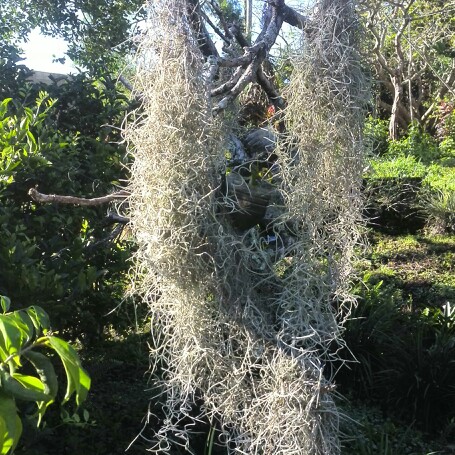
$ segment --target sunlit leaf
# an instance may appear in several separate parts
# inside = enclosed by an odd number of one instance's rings
[[[1,422],[0,427],[2,434],[3,443],[1,446],[1,455],[5,455],[13,451],[19,440],[22,430],[22,422],[17,414],[15,400],[4,393],[0,390],[0,418]]]
[[[39,333],[42,329],[45,334],[50,328],[50,320],[48,314],[39,306],[35,305],[26,309],[27,313],[31,318],[36,329]]]
[[[67,388],[63,403],[67,402],[71,397],[73,393],[76,393],[76,404],[79,406],[86,398],[91,383],[90,378],[81,365],[81,363],[78,355],[74,348],[65,341],[57,337],[49,336],[47,342],[47,344],[54,349],[59,356],[64,366],[67,377]]]
[[[11,304],[11,300],[8,297],[4,296],[0,296],[0,305],[3,313],[6,313],[9,309]]]

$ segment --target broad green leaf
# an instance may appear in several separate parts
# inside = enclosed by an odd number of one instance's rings
[[[58,381],[56,373],[53,365],[49,358],[43,354],[39,352],[31,351],[27,351],[24,355],[30,362],[33,366],[38,374],[41,381],[44,385],[44,392],[50,396],[55,399],[58,391]]]
[[[11,102],[12,98],[5,98],[0,104],[0,118],[3,118],[5,115],[6,114],[9,102]]]
[[[32,321],[24,310],[14,312],[0,315],[0,353],[4,361],[3,351],[7,354],[7,357],[20,352],[25,344],[32,340],[34,333],[34,327]],[[20,366],[21,365],[19,356],[14,356],[11,360],[15,366]]]
[[[9,314],[12,321],[14,321],[20,329],[22,334],[21,346],[22,346],[30,341],[34,338],[35,332],[33,321],[25,310],[18,310]]]
[[[54,349],[61,359],[65,369],[67,377],[67,388],[65,396],[62,402],[63,404],[69,400],[73,393],[76,393],[76,404],[79,406],[86,398],[91,382],[90,378],[81,365],[81,363],[78,355],[74,348],[65,341],[59,338],[50,335],[47,340],[48,346]]]
[[[11,453],[14,449],[18,442],[22,431],[22,422],[17,414],[15,400],[4,393],[0,390],[0,418],[1,422],[0,427],[3,433],[2,435],[3,443],[1,447],[1,455],[5,455]]]
[[[10,375],[7,371],[0,370],[1,388],[4,393],[13,398],[25,401],[37,401],[35,402],[43,401],[47,402],[51,400],[51,397],[43,392],[44,386],[38,378],[19,374]]]
[[[38,333],[42,330],[44,334],[50,329],[50,320],[48,314],[39,306],[35,305],[26,309],[27,313],[31,318],[36,329]]]
[[[34,390],[41,392],[45,392],[45,386],[42,381],[38,378],[34,376],[28,375],[24,375],[19,373],[15,373],[11,376],[15,379],[24,387],[29,389]]]
[[[1,308],[3,313],[6,313],[9,309],[11,304],[11,300],[7,297],[2,295],[1,297],[0,295],[0,302]]]
[[[48,406],[54,401],[58,391],[58,380],[53,366],[50,360],[45,355],[38,352],[28,351],[24,355],[32,364],[36,370],[39,376],[41,381],[44,385],[44,392],[50,396],[49,402],[38,402],[38,420],[37,425],[39,426]]]
[[[21,330],[8,315],[0,315],[0,347],[6,354],[8,356],[19,352],[21,347],[21,340],[23,339],[23,335]],[[15,364],[20,365],[20,362],[16,357],[12,359]]]

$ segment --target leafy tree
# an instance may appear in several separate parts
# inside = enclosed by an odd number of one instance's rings
[[[29,32],[35,28],[39,28],[42,33],[63,38],[69,45],[68,56],[78,64],[83,66],[96,75],[103,75],[109,72],[118,72],[125,62],[124,57],[134,50],[134,41],[130,39],[130,34],[139,33],[139,26],[145,14],[142,0],[135,0],[126,2],[105,0],[87,1],[66,1],[54,0],[42,2],[37,2],[33,0],[9,0],[0,6],[0,15],[3,19],[0,29],[0,36],[4,36],[5,31],[7,42],[13,37],[17,39],[26,37]]]

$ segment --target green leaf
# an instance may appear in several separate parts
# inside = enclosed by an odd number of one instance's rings
[[[51,400],[51,397],[43,392],[44,388],[44,384],[39,379],[35,377],[16,373],[12,375],[5,371],[0,370],[1,386],[1,390],[6,394],[12,398],[27,401],[34,401],[38,402],[42,401],[47,402]]]
[[[0,437],[4,441],[0,447],[1,449],[1,455],[11,454],[18,442],[22,431],[22,422],[17,414],[15,400],[4,393],[0,390],[0,430],[2,433]]]
[[[45,387],[41,380],[34,376],[28,375],[24,375],[19,373],[15,373],[11,376],[15,379],[24,387],[33,390],[40,392],[44,392],[45,388]]]
[[[7,111],[8,105],[12,100],[12,98],[5,98],[0,104],[0,118],[3,118],[5,115]]]
[[[0,413],[0,448],[3,448],[7,437],[7,430],[6,423]]]
[[[91,382],[90,378],[81,365],[81,363],[78,355],[74,348],[65,341],[59,338],[53,336],[49,336],[46,343],[50,347],[54,349],[59,356],[64,366],[67,377],[67,389],[62,404],[68,401],[71,397],[73,393],[76,393],[76,403],[78,407],[86,398]]]
[[[6,313],[9,309],[11,304],[11,300],[7,297],[2,295],[1,297],[0,295],[0,303],[2,310],[3,313]]]
[[[9,314],[11,320],[15,322],[20,329],[22,335],[21,346],[22,346],[32,340],[35,334],[35,330],[34,325],[32,320],[28,314],[26,310],[18,310]]]
[[[32,320],[36,330],[40,332],[42,328],[44,335],[50,328],[50,319],[47,313],[39,306],[35,305],[25,309]]]
[[[21,310],[14,312],[0,315],[0,353],[2,357],[2,360],[5,360],[4,353],[7,357],[19,353],[25,344],[32,340],[34,333],[34,329],[33,322],[25,311]],[[15,366],[20,366],[21,365],[19,356],[14,356],[11,360]]]
[[[28,351],[24,355],[36,369],[41,381],[44,385],[44,393],[48,394],[50,398],[47,402],[42,402],[38,403],[38,420],[37,425],[39,426],[48,406],[53,403],[58,391],[58,379],[51,361],[45,355],[38,352]]]
[[[14,322],[10,317],[10,314],[5,315],[0,315],[0,347],[2,351],[7,355],[3,360],[7,357],[19,352],[21,348],[21,342],[23,338],[21,329]],[[20,365],[20,360],[17,358],[13,358],[12,360],[16,365]]]
[[[52,363],[48,357],[41,353],[33,351],[27,351],[24,355],[30,362],[33,366],[37,372],[41,381],[44,385],[44,392],[50,396],[55,400],[58,390],[58,381],[56,373]]]

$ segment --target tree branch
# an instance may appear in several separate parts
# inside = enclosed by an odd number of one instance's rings
[[[272,0],[267,5],[267,9],[265,15],[264,27],[259,34],[253,46],[247,46],[247,41],[236,25],[232,26],[229,30],[230,32],[244,48],[244,55],[233,59],[219,59],[220,66],[239,67],[227,82],[212,90],[211,95],[214,96],[223,95],[227,93],[214,109],[214,114],[226,108],[229,103],[236,98],[249,83],[254,81],[258,81],[273,103],[278,105],[282,104],[282,101],[273,85],[267,78],[260,68],[262,63],[267,57],[270,50],[277,38],[285,18],[302,26],[305,21],[303,17],[285,5],[284,0]],[[216,3],[211,1],[212,6]]]
[[[284,4],[282,8],[283,10],[283,20],[290,25],[298,28],[302,30],[306,28],[308,22],[307,18],[296,11],[292,8]]]
[[[129,192],[124,190],[105,196],[94,198],[84,198],[69,196],[50,194],[45,194],[38,192],[35,188],[31,188],[28,193],[33,201],[43,203],[53,203],[68,204],[86,206],[97,206],[112,202],[126,199],[130,194]]]

